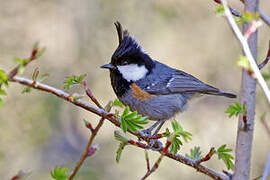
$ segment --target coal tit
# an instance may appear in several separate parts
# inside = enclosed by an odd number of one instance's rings
[[[146,53],[134,38],[130,36],[127,30],[123,30],[120,23],[116,21],[115,25],[118,33],[119,44],[111,58],[111,63],[101,66],[101,68],[106,68],[110,70],[110,74],[111,84],[115,93],[119,99],[124,105],[129,106],[132,111],[138,111],[138,113],[144,116],[148,116],[150,120],[159,121],[154,125],[160,124],[159,129],[165,121],[173,117],[179,112],[185,111],[187,101],[196,95],[200,94],[204,94],[228,97],[229,98],[236,98],[236,95],[222,91],[212,86],[208,85],[191,75],[182,71],[172,68],[153,59]]]

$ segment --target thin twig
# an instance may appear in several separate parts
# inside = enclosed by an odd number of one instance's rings
[[[230,25],[233,31],[240,42],[241,45],[246,56],[249,61],[249,62],[257,80],[261,87],[267,99],[269,104],[270,104],[270,92],[268,87],[264,79],[261,74],[257,64],[251,53],[249,46],[246,39],[245,38],[242,34],[235,21],[228,7],[227,1],[225,0],[221,0],[225,10],[225,14]]]
[[[147,171],[150,171],[150,162],[148,152],[146,149],[144,152],[145,153],[145,157],[147,166]]]
[[[103,118],[105,117],[102,117],[99,122],[97,126],[95,127],[97,128],[91,129],[91,135],[89,139],[88,143],[83,154],[82,155],[80,159],[77,163],[74,169],[70,175],[68,179],[71,180],[73,179],[82,165],[85,160],[88,156],[89,151],[93,143],[93,141],[102,125],[103,125],[105,119]],[[112,103],[110,102],[106,105],[105,110],[105,111],[109,112],[111,109],[112,105],[111,105]]]
[[[260,15],[260,17],[270,28],[270,18],[262,12],[260,8],[258,8],[258,11]]]
[[[270,42],[269,40],[269,45],[267,54],[266,58],[263,62],[258,65],[259,69],[261,69],[269,62],[270,58]]]
[[[161,154],[157,160],[154,164],[152,168],[149,170],[147,172],[142,178],[141,180],[144,180],[149,176],[155,171],[156,171],[160,164],[160,163],[162,160],[165,154],[168,153],[168,150],[171,144],[175,137],[175,134],[172,135],[172,136],[167,139],[166,145]]]
[[[213,147],[212,147],[206,156],[198,160],[197,161],[198,165],[199,164],[206,161],[210,160],[211,158],[215,152],[215,148]]]
[[[160,163],[162,160],[164,156],[164,154],[161,154],[151,169],[148,171],[147,172],[143,177],[141,180],[144,180],[149,176],[159,167]]]
[[[37,58],[38,49],[34,48],[33,47],[31,54],[31,55],[28,60],[28,61],[25,62],[24,66],[26,66],[31,62],[34,60],[38,59]],[[12,70],[11,71],[8,76],[11,78],[15,76],[18,72],[19,68],[23,65],[18,64],[20,65],[18,65]]]
[[[114,116],[110,113],[102,109],[96,107],[80,99],[75,99],[77,100],[72,99],[69,94],[61,90],[47,85],[42,83],[38,82],[33,87],[33,81],[29,79],[17,76],[15,76],[11,78],[10,77],[9,81],[32,87],[32,88],[40,90],[52,94],[73,104],[84,109],[97,115],[107,119],[108,120],[113,124],[118,127],[120,127],[120,120]],[[177,154],[173,154],[168,152],[164,155],[167,157],[174,160],[192,167],[198,171],[214,179],[219,180],[229,180],[229,178],[221,173],[215,171],[203,165],[199,164],[199,165],[194,161],[181,155]],[[142,137],[140,133],[135,133],[129,130],[128,131],[128,132],[143,140],[147,140],[147,138],[143,137]],[[163,152],[163,147],[162,149],[158,151],[161,153]]]
[[[85,91],[88,96],[97,106],[98,107],[102,109],[102,107],[95,97],[94,96],[90,89],[88,88],[86,88]]]
[[[237,17],[241,17],[242,15],[240,12],[230,7],[229,8],[230,10],[233,15]],[[221,4],[222,4],[221,1],[222,0],[214,0],[216,3]]]

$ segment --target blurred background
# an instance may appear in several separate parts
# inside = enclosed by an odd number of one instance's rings
[[[39,67],[41,74],[48,73],[49,77],[43,82],[52,86],[63,89],[65,77],[87,73],[86,79],[91,90],[103,105],[116,98],[110,85],[109,72],[99,68],[103,64],[109,62],[111,56],[118,44],[117,34],[113,23],[118,19],[140,43],[144,49],[151,57],[176,68],[183,70],[214,86],[227,91],[239,94],[241,75],[241,69],[236,66],[236,60],[241,53],[239,44],[224,18],[215,14],[216,5],[213,1],[157,0],[140,1],[136,0],[125,1],[115,0],[82,0],[78,1],[68,0],[0,0],[0,68],[9,71],[15,66],[13,58],[18,57],[24,58],[29,57],[33,44],[38,40],[41,46],[46,46],[47,50],[44,56],[29,65],[23,75],[30,78],[35,68]],[[52,95],[34,89],[30,94],[21,94],[23,87],[17,84],[11,83],[7,95],[4,99],[5,106],[0,109],[0,171],[1,179],[9,179],[20,170],[31,171],[30,179],[36,179],[47,180],[52,179],[49,172],[57,165],[73,168],[84,149],[90,132],[85,128],[83,119],[90,120],[94,125],[100,118]],[[188,110],[176,118],[185,129],[193,134],[193,140],[189,143],[185,143],[179,153],[184,155],[195,146],[200,146],[205,156],[211,147],[217,147],[226,144],[234,150],[235,146],[237,123],[237,118],[229,118],[224,112],[228,106],[238,100],[227,99],[222,97],[205,96],[191,102]],[[81,180],[91,179],[98,180],[139,179],[145,174],[146,168],[143,150],[129,146],[124,150],[119,165],[115,160],[118,143],[113,137],[113,133],[117,128],[105,120],[105,124],[94,142],[99,145],[99,151],[92,157],[88,159],[79,172],[76,179]],[[264,112],[269,111],[262,91],[258,87],[255,132],[252,157],[252,178],[258,177],[262,172],[270,145],[266,132],[260,121],[260,117]],[[164,179],[189,179],[196,180],[210,178],[185,165],[164,158],[159,168],[149,179],[159,180]],[[260,61],[265,58],[269,39],[269,28],[264,24],[259,31],[259,44],[258,57]],[[224,164],[215,157],[204,164],[219,171],[226,168]],[[270,11],[270,1],[262,0],[260,6],[266,14]],[[239,1],[229,1],[232,6],[240,11],[243,7]],[[155,162],[159,154],[150,151],[151,163]],[[68,91],[82,93],[82,88],[76,87]],[[268,64],[264,71],[269,73],[270,69]],[[169,127],[171,123],[167,123],[164,127]]]

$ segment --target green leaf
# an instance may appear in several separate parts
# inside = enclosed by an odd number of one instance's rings
[[[26,93],[30,93],[31,91],[31,87],[30,86],[26,86],[22,91],[21,93],[23,94]]]
[[[51,177],[56,180],[66,180],[68,179],[68,175],[67,173],[69,169],[67,168],[66,168],[59,166],[60,167],[55,167],[53,171],[51,171]]]
[[[36,50],[40,49],[39,48],[39,42],[35,42],[34,46],[33,44],[33,49]]]
[[[18,73],[21,74],[24,72],[25,68],[26,67],[21,65],[18,70]]]
[[[200,147],[196,147],[196,146],[192,149],[190,149],[190,155],[188,154],[184,155],[187,157],[194,160],[198,160],[203,158],[202,154],[201,156],[202,153],[200,149]]]
[[[116,162],[119,163],[122,152],[124,148],[128,143],[128,139],[122,135],[119,131],[114,131],[114,136],[117,141],[121,141],[120,142],[117,152],[116,158]]]
[[[128,132],[127,131],[127,124],[125,120],[123,119],[121,119],[121,127],[124,133]]]
[[[123,108],[124,106],[120,100],[119,99],[115,99],[113,103],[113,106],[117,106]]]
[[[222,159],[226,166],[229,171],[230,169],[233,170],[234,168],[234,162],[233,164],[234,157],[230,154],[228,153],[233,151],[231,150],[233,149],[228,149],[226,148],[226,144],[225,144],[220,147],[218,149],[216,153],[218,154],[218,158],[221,159]]]
[[[146,124],[148,123],[148,119],[147,117],[143,117],[140,115],[138,115],[137,111],[133,112],[131,112],[129,107],[127,106],[122,114],[120,118],[121,118],[121,127],[124,133],[126,133],[128,129],[129,130],[136,133],[139,129],[143,129],[143,126],[140,125]]]
[[[170,151],[174,154],[176,154],[180,149],[181,145],[183,145],[182,141],[177,137],[176,136],[172,142],[172,143],[170,147]]]
[[[121,117],[121,119],[123,119],[127,116],[130,111],[130,110],[129,106],[127,106],[124,111]]]
[[[191,139],[192,134],[186,131],[184,131],[180,124],[176,121],[175,120],[171,122],[173,129],[177,136],[180,136],[187,142],[192,139],[192,137]]]
[[[263,73],[262,74],[262,75],[265,80],[269,80],[270,78],[270,72],[269,74]]]
[[[170,147],[170,151],[175,154],[180,150],[180,148],[183,144],[180,138],[183,138],[185,142],[187,142],[192,139],[191,138],[192,134],[188,132],[183,130],[183,129],[178,122],[174,120],[174,121],[171,122],[172,127],[174,131],[173,133],[170,133],[168,129],[166,129],[166,134],[167,138],[173,138],[172,143]]]
[[[76,84],[82,84],[83,80],[86,76],[86,74],[82,74],[84,75],[76,76],[74,75],[66,78],[66,80],[64,82],[64,88],[66,89],[70,89],[70,87]]]
[[[241,105],[241,104],[237,102],[236,101],[234,105],[230,105],[225,112],[225,113],[229,114],[229,118],[231,118],[233,116],[238,116],[240,112],[241,113],[244,115],[246,115],[246,111],[245,104]]]
[[[44,55],[46,51],[46,47],[44,47],[40,50],[39,50],[36,56],[38,58],[39,58]]]
[[[127,144],[126,144],[122,142],[119,144],[119,146],[117,150],[116,162],[119,163],[121,156],[122,152],[124,148]]]
[[[1,89],[0,90],[0,95],[6,96],[7,94],[5,90]]]
[[[249,61],[247,58],[248,57],[242,56],[241,55],[237,61],[237,65],[249,71],[252,71]]]
[[[0,97],[0,107],[3,107],[4,105],[3,101]]]
[[[216,14],[219,15],[224,15],[224,6],[222,5],[218,5],[216,9]]]
[[[125,118],[127,121],[130,120],[137,118],[137,113],[138,115],[137,111],[135,111],[125,116]]]
[[[8,77],[5,73],[3,69],[2,71],[0,68],[0,89],[4,83],[7,88],[8,86]]]
[[[127,125],[127,129],[128,129],[133,132],[136,133],[137,131],[136,126],[135,126],[129,121],[125,121]],[[125,131],[125,133],[126,133],[126,132]]]
[[[258,20],[260,16],[260,14],[258,13],[244,12],[241,17],[236,17],[235,19],[238,24],[242,24],[247,23]]]
[[[128,143],[128,139],[122,135],[119,131],[114,131],[114,136],[116,140],[122,142],[122,143],[126,143],[127,144]]]
[[[21,65],[23,64],[23,60],[21,58],[15,57],[14,56],[13,61]]]

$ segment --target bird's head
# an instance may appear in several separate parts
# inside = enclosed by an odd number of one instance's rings
[[[144,52],[142,48],[134,38],[130,36],[127,30],[123,30],[121,24],[117,21],[115,24],[117,31],[118,34],[119,44],[117,48],[113,54],[111,58],[111,62],[100,67],[110,69],[111,72],[120,72],[123,78],[130,82],[131,81],[136,81],[145,77],[147,73],[151,72],[151,70],[154,66],[154,63],[152,59]]]

